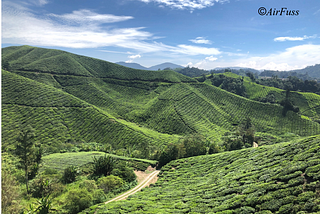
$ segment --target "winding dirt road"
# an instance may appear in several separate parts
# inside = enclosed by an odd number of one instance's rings
[[[139,191],[143,188],[148,185],[153,178],[157,176],[160,171],[161,170],[156,170],[146,177],[140,184],[139,184],[134,188],[114,198],[106,202],[105,203],[105,204],[109,203],[113,201],[117,201],[125,199],[130,195],[131,195]]]

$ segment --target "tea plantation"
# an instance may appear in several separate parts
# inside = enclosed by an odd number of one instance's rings
[[[131,196],[125,201],[114,202],[99,207],[97,213],[223,213],[320,213],[320,136],[314,136],[295,142],[281,143],[276,145],[245,149],[236,151],[176,160],[171,162],[163,167],[158,180],[155,185]]]
[[[95,152],[80,152],[74,153],[76,152],[68,153],[57,153],[48,155],[43,157],[43,165],[42,170],[45,170],[47,168],[56,170],[59,172],[63,172],[64,169],[70,166],[82,167],[83,166],[90,163],[93,163],[93,157],[99,158],[98,157],[107,155],[124,162],[126,161],[131,163],[131,166],[139,165],[143,165],[146,167],[145,168],[149,166],[150,165],[156,165],[157,161],[153,160],[140,159],[134,158],[130,158],[111,154],[107,154],[103,152],[99,152],[93,151]],[[144,170],[146,170],[144,169],[139,169],[139,167],[134,167],[135,169]]]
[[[232,78],[240,78],[247,93],[238,95],[213,85],[209,77],[203,81],[198,78],[191,78],[170,70],[150,71],[127,68],[113,63],[58,50],[39,48],[28,46],[2,48],[2,61],[5,65],[2,70],[2,152],[8,161],[6,178],[13,181],[12,186],[23,193],[20,210],[31,211],[36,198],[41,198],[42,202],[52,194],[53,204],[55,208],[63,213],[77,213],[88,208],[92,214],[98,206],[97,213],[305,213],[320,212],[320,146],[320,96],[312,93],[290,92],[290,99],[300,111],[290,110],[283,114],[284,108],[280,103],[286,96],[286,91],[253,83],[248,77],[243,78],[231,73],[222,74]],[[34,166],[34,177],[30,177],[32,198],[24,185],[25,180],[16,152],[17,137],[28,125],[33,128],[31,139],[37,152],[33,154],[39,162]],[[149,165],[155,166],[158,160],[162,169],[158,183],[131,197],[126,201],[95,205],[135,186],[133,169],[145,170]],[[111,166],[114,158],[121,160],[114,172],[103,170],[108,178],[100,178],[92,166],[93,156],[100,157],[102,164],[105,152],[111,156],[104,160]],[[111,182],[117,181],[122,188],[102,189],[102,179]],[[79,194],[88,202],[80,208],[72,209],[82,203],[75,202]],[[256,140],[259,144],[259,148],[249,148]],[[83,174],[77,175],[77,167],[81,168]],[[134,179],[127,182],[121,182],[128,177]],[[64,179],[70,172],[72,179]],[[20,182],[17,188],[14,178]],[[214,154],[191,157],[199,154]],[[276,102],[269,102],[271,96]],[[229,151],[247,147],[248,149]],[[87,184],[92,184],[93,192]]]
[[[274,102],[279,102],[286,97],[286,93],[284,90],[272,87],[261,85],[254,82],[248,77],[243,77],[236,74],[229,72],[214,75],[222,75],[233,78],[238,79],[243,79],[243,84],[246,90],[247,97],[252,100],[260,101],[267,97],[268,95],[272,94],[274,98]],[[292,91],[290,94],[290,98],[294,104],[300,108],[300,113],[308,117],[318,117],[320,110],[320,97],[318,94],[312,93]]]
[[[172,71],[147,71],[127,68],[119,65],[100,60],[68,53],[63,51],[25,46],[3,48],[2,60],[9,63],[9,71],[2,71],[2,140],[5,145],[13,145],[16,134],[23,126],[30,124],[35,130],[36,139],[42,143],[49,146],[51,152],[59,152],[65,142],[94,142],[112,145],[116,149],[136,145],[141,148],[145,145],[158,147],[173,142],[177,142],[182,137],[189,134],[201,134],[211,141],[220,142],[225,133],[234,131],[240,123],[249,117],[254,124],[257,134],[279,136],[289,133],[299,136],[308,136],[320,133],[320,125],[309,118],[318,116],[319,111],[315,108],[320,102],[319,96],[311,93],[299,93],[298,105],[304,113],[300,114],[289,111],[285,118],[282,114],[282,106],[254,101],[255,93],[267,94],[257,84],[251,83],[246,79],[250,100],[205,83],[200,83],[195,80]],[[249,88],[253,84],[255,88]]]

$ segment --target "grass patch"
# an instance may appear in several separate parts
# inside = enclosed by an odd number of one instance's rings
[[[89,163],[93,163],[93,156],[97,157],[107,155],[109,155],[120,160],[129,161],[133,163],[141,162],[142,163],[146,163],[149,165],[156,165],[157,161],[153,160],[141,159],[132,158],[110,154],[102,152],[98,152],[92,151],[94,152],[81,152],[61,153],[57,153],[48,155],[43,157],[43,165],[42,170],[46,170],[44,169],[47,168],[58,170],[60,172],[61,172],[66,168],[69,166],[73,166],[80,167],[85,165]]]

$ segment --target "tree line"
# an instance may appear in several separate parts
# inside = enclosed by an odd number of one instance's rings
[[[160,168],[166,164],[173,160],[195,156],[201,155],[212,154],[227,151],[237,150],[245,148],[252,147],[254,142],[258,143],[261,140],[255,136],[255,128],[250,118],[245,118],[238,126],[234,132],[227,132],[220,143],[208,141],[205,137],[199,134],[190,135],[185,137],[180,143],[175,144],[171,143],[164,148],[158,152],[157,160],[159,161],[158,168]]]

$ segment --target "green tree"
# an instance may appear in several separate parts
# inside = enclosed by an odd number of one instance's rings
[[[255,130],[253,129],[248,129],[243,135],[242,137],[244,145],[246,146],[244,147],[250,147],[252,146],[254,141],[256,141],[255,132]]]
[[[27,192],[29,195],[29,190],[28,185],[29,179],[32,179],[37,173],[42,156],[42,153],[41,144],[37,149],[33,140],[35,139],[34,131],[31,126],[28,126],[28,127],[20,132],[18,138],[17,136],[16,155],[20,158],[20,162],[25,173],[25,180]]]
[[[2,69],[9,71],[10,69],[10,63],[6,60],[2,60]]]
[[[206,142],[205,138],[202,135],[198,134],[194,134],[196,135],[191,135],[185,138],[183,141],[184,146],[186,150],[186,157],[196,156],[198,155],[202,155],[206,154],[206,150],[207,151],[205,142]]]
[[[253,72],[248,71],[247,73],[246,71],[246,75],[253,81],[251,82],[255,82],[256,79],[253,73]]]
[[[123,163],[120,164],[118,164],[116,168],[115,167],[111,173],[111,174],[117,176],[121,178],[125,181],[129,183],[134,181],[136,180],[136,176],[133,169],[127,166]]]
[[[52,207],[52,198],[49,198],[49,195],[46,196],[41,198],[42,199],[37,200],[37,208],[36,208],[32,205],[30,205],[30,210],[26,213],[29,214],[47,214],[54,210]]]
[[[98,188],[102,189],[105,193],[107,193],[111,191],[119,188],[123,186],[124,182],[120,177],[112,175],[109,176],[100,178],[99,177],[97,184],[98,182]]]
[[[73,214],[78,213],[83,210],[91,206],[93,201],[93,196],[89,193],[87,189],[73,189],[69,191],[66,198],[66,207],[69,211],[69,213]]]
[[[239,129],[239,134],[242,138],[243,145],[246,147],[250,147],[252,146],[254,141],[258,141],[258,139],[259,138],[255,137],[255,128],[250,118],[248,117],[240,124]]]
[[[13,176],[9,166],[4,162],[2,160],[1,173],[1,196],[2,194],[1,201],[1,213],[14,214],[19,212],[21,208],[19,205],[19,199],[20,195],[18,182],[16,180],[14,176]]]
[[[30,185],[30,192],[31,192],[33,197],[38,198],[45,197],[51,194],[52,190],[52,182],[51,180],[46,178],[41,177],[37,179],[35,179],[33,180]]]
[[[255,128],[253,126],[253,124],[250,118],[248,116],[240,125],[240,133],[242,133],[247,132],[245,131],[251,128]]]
[[[62,178],[63,182],[67,184],[67,183],[71,183],[75,181],[76,179],[77,174],[79,173],[77,167],[73,166],[68,166],[70,167],[65,168]]]
[[[286,89],[286,95],[285,99],[284,99],[280,102],[281,103],[279,104],[283,106],[283,110],[282,112],[283,116],[286,116],[287,112],[291,110],[292,111],[297,113],[298,111],[299,113],[299,107],[293,105],[293,103],[290,99],[290,89]]]
[[[238,150],[243,148],[244,144],[242,140],[242,137],[239,132],[235,133],[226,133],[224,139],[223,147],[224,147],[226,151]]]
[[[160,156],[159,158],[159,162],[158,167],[161,167],[168,163],[172,160],[174,160],[178,158],[179,156],[179,147],[175,144],[170,143],[170,144],[166,146],[166,148],[162,151]]]
[[[94,161],[93,169],[93,173],[95,176],[99,176],[103,175],[105,176],[110,175],[115,166],[117,160],[109,155],[104,155],[106,156],[100,156],[99,158],[93,157],[93,163]]]
[[[210,143],[208,151],[209,155],[210,154],[218,153],[222,151],[222,148],[215,142],[211,143]]]

